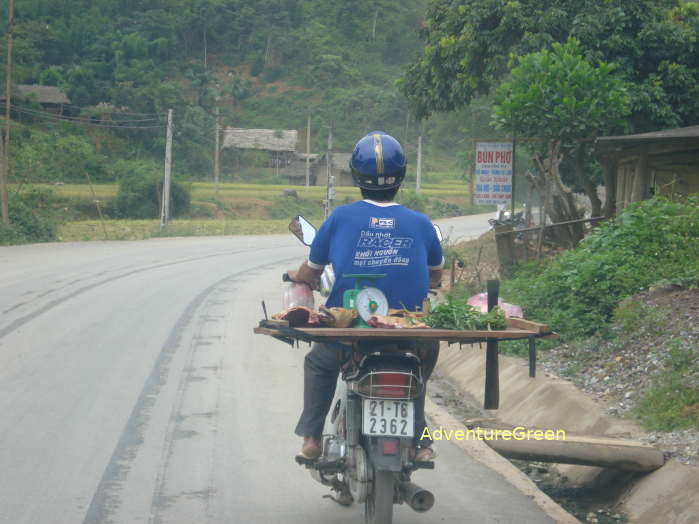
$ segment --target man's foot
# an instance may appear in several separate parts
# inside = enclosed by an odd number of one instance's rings
[[[430,462],[434,460],[437,456],[436,451],[431,447],[423,447],[417,449],[415,456],[415,462]]]
[[[314,437],[304,437],[303,441],[302,450],[297,456],[307,460],[315,460],[321,455],[322,451],[320,446]]]
[[[352,505],[354,501],[353,497],[349,491],[346,487],[337,488],[333,486],[332,490],[338,492],[338,496],[330,495],[324,495],[323,498],[328,498],[343,506],[348,506]]]

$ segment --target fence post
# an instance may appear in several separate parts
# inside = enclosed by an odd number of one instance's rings
[[[498,340],[493,338],[488,338],[486,344],[485,384],[484,399],[484,409],[498,409],[499,405],[499,373],[498,350]],[[491,311],[498,304],[499,292],[499,280],[487,280],[487,287],[488,311]]]
[[[537,348],[536,345],[536,336],[528,336],[528,345],[529,367],[529,377],[533,379],[536,375]]]
[[[512,225],[502,225],[500,226],[495,226],[497,257],[498,257],[499,271],[501,278],[505,278],[509,273],[510,268],[515,264],[516,260],[514,250],[514,234],[499,234],[502,233],[512,233],[513,229]]]

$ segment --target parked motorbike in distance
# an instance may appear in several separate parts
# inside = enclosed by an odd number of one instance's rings
[[[515,231],[527,228],[528,226],[525,216],[525,211],[516,212],[513,216],[510,210],[506,210],[499,205],[496,213],[496,217],[488,220],[492,230],[495,230],[499,226],[511,226],[515,232],[514,237],[515,242],[520,243],[525,243],[525,233],[518,233]]]
[[[506,225],[512,225],[514,229],[520,229],[527,226],[524,211],[516,212],[513,216],[511,210],[505,208],[500,204],[497,209],[495,217],[488,220],[492,230],[497,226]]]
[[[306,467],[316,481],[331,488],[337,494],[331,498],[341,505],[364,504],[365,522],[369,524],[391,524],[394,504],[405,503],[416,512],[426,512],[434,505],[434,497],[432,493],[411,482],[411,474],[418,469],[434,469],[434,462],[415,462],[415,439],[418,429],[415,425],[415,400],[425,388],[420,357],[414,342],[383,341],[378,338],[350,344],[334,344],[341,362],[341,377],[326,425],[326,432],[322,440],[322,454],[318,460],[296,459]],[[311,245],[316,229],[304,218],[298,215],[288,227],[304,244]],[[334,283],[334,276],[324,275],[325,285]]]

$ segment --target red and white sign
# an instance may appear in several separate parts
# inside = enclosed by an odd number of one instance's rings
[[[513,147],[512,142],[476,142],[476,159],[474,177],[474,204],[479,205],[494,205],[510,203],[512,198],[512,181]]]

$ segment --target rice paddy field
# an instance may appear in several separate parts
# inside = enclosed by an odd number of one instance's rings
[[[220,183],[218,193],[213,183],[201,182],[195,182],[191,184],[193,201],[215,198],[274,198],[280,196],[285,189],[293,189],[297,191],[300,198],[321,199],[325,197],[325,187],[315,186],[308,188],[301,186],[235,183]],[[36,184],[31,187],[51,190],[57,198],[74,199],[91,199],[93,190],[97,199],[107,200],[116,196],[118,187],[116,183],[108,184],[93,184],[92,189],[86,184],[64,184],[60,185]],[[465,182],[450,182],[436,184],[422,184],[422,193],[428,197],[443,198],[449,198],[462,197],[468,199],[471,191]],[[341,201],[345,197],[356,198],[360,197],[359,189],[352,187],[341,186],[336,188],[337,199]]]
[[[215,185],[209,182],[190,182],[192,204],[188,215],[171,221],[165,230],[161,232],[158,220],[146,220],[100,219],[97,207],[98,202],[102,211],[108,201],[116,196],[119,187],[116,183],[98,184],[62,184],[58,185],[38,184],[30,187],[51,191],[62,217],[58,235],[61,241],[112,240],[133,240],[164,236],[198,236],[285,233],[290,217],[300,213],[318,223],[322,220],[325,187],[315,186],[308,188],[301,186],[241,183],[221,183],[217,191]],[[413,188],[400,192],[398,200],[435,218],[482,212],[487,209],[470,206],[470,189],[464,181],[445,180],[437,184],[423,184],[421,194],[416,196]],[[358,187],[336,187],[335,206],[361,199]],[[296,197],[284,196],[285,190],[296,190]]]

